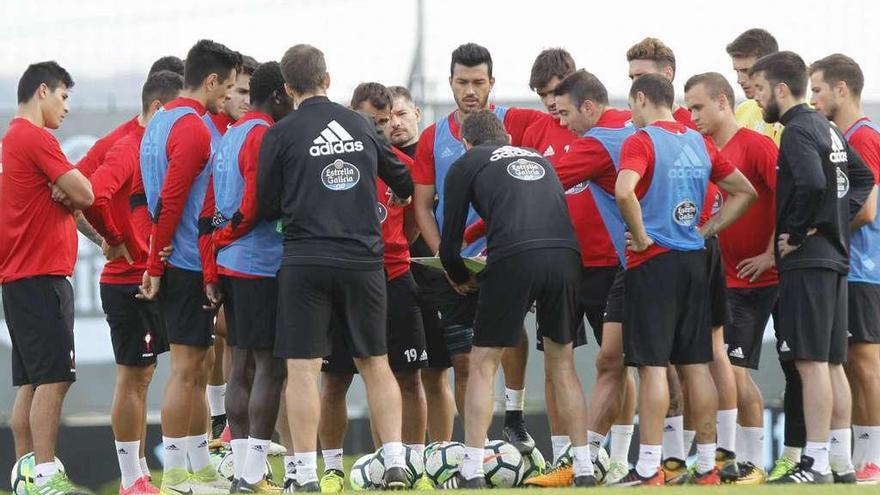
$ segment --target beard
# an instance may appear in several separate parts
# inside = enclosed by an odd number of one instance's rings
[[[465,104],[464,98],[460,99],[456,98],[455,99],[457,107],[462,114],[465,114],[484,109],[488,108],[488,104],[489,94],[487,93],[484,98],[477,97],[477,107],[466,107],[466,102]]]
[[[767,123],[773,124],[779,122],[780,114],[780,108],[775,96],[773,95],[767,105],[762,108],[762,112],[763,120]]]

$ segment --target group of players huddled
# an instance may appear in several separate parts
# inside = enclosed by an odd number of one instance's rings
[[[488,49],[470,42],[452,52],[449,82],[457,108],[418,134],[421,114],[406,88],[369,82],[358,85],[347,108],[326,98],[330,80],[322,51],[310,45],[293,45],[278,62],[259,63],[214,41],[198,41],[182,60],[171,55],[155,62],[142,89],[141,113],[104,137],[74,166],[48,131],[62,125],[74,79],[55,61],[32,64],[18,82],[18,110],[3,139],[0,202],[0,278],[5,316],[13,346],[12,381],[18,388],[12,423],[17,458],[33,450],[36,464],[28,495],[85,494],[53,462],[61,406],[75,375],[72,275],[77,249],[77,228],[102,247],[107,260],[99,287],[118,367],[112,421],[121,476],[120,495],[341,491],[347,391],[356,372],[365,382],[374,441],[384,452],[384,489],[406,488],[405,451],[424,452],[426,441],[450,441],[456,409],[465,424],[464,455],[457,473],[437,488],[484,488],[484,445],[493,411],[494,378],[501,363],[506,387],[504,437],[525,455],[536,447],[522,420],[528,343],[523,321],[528,311],[536,312],[538,348],[545,353],[545,391],[555,467],[525,483],[534,486],[880,482],[880,223],[876,212],[880,162],[880,129],[861,110],[862,72],[854,60],[838,53],[808,64],[762,29],[748,29],[726,47],[746,99],[737,104],[731,84],[716,71],[691,76],[677,101],[672,86],[677,64],[671,48],[650,37],[629,48],[629,110],[613,108],[598,76],[577,66],[565,49],[545,49],[534,61],[529,82],[548,112],[491,105],[494,66]],[[749,372],[758,367],[764,329],[772,313],[785,380],[785,450],[770,473],[765,472],[763,399]],[[164,456],[161,489],[153,485],[144,455],[146,396],[159,353],[171,354],[161,414]],[[587,397],[574,367],[573,348],[587,343],[587,323],[599,344],[596,381]],[[265,462],[277,426],[286,451],[284,487],[264,478]],[[231,482],[218,475],[209,455],[209,444],[228,440],[235,470]],[[627,461],[638,402],[639,460],[631,468]],[[439,257],[445,272],[410,262],[412,258]],[[485,256],[485,269],[476,274],[465,262]],[[317,473],[319,439],[326,471]],[[686,465],[694,442],[697,461]]]

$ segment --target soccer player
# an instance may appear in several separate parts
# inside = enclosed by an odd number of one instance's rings
[[[163,105],[178,97],[183,85],[183,78],[178,74],[168,71],[159,71],[149,76],[142,89],[142,109],[138,119],[138,126],[114,143],[90,178],[95,196],[94,205],[84,213],[88,220],[105,240],[104,252],[108,260],[101,275],[101,301],[110,330],[117,367],[117,374],[111,418],[121,476],[120,495],[131,495],[160,492],[150,481],[150,473],[146,463],[143,438],[146,432],[146,403],[147,393],[156,365],[157,356],[169,350],[158,302],[135,299],[146,265],[149,241],[144,230],[134,222],[131,211],[131,191],[136,175],[140,176],[139,149],[145,126]]]
[[[231,493],[248,493],[280,491],[268,480],[264,480],[264,472],[271,436],[274,430],[285,374],[284,361],[273,356],[276,324],[277,298],[276,273],[280,265],[282,240],[274,222],[256,219],[256,180],[260,146],[268,128],[293,110],[293,102],[286,93],[279,63],[269,62],[258,66],[248,77],[249,109],[226,131],[212,160],[213,182],[216,204],[216,229],[213,234],[219,275],[223,289],[227,332],[227,349],[232,355],[226,398],[235,473]]]
[[[149,70],[149,74],[165,70],[173,72],[183,76],[185,66],[183,60],[176,56],[172,55],[168,55],[159,58],[152,64]]]
[[[719,235],[730,304],[733,317],[723,330],[736,379],[738,418],[735,451],[740,462],[739,484],[756,484],[765,481],[763,399],[748,370],[758,368],[764,330],[778,298],[778,276],[775,266],[774,252],[776,163],[778,152],[772,140],[756,131],[738,125],[735,117],[733,88],[719,73],[706,73],[691,77],[685,85],[685,101],[700,132],[712,138],[723,156],[736,166],[757,190],[758,198],[743,216]]]
[[[381,230],[376,210],[376,173],[392,190],[391,205],[407,205],[413,189],[409,172],[378,134],[373,123],[353,111],[331,102],[325,95],[330,82],[322,51],[308,45],[296,45],[287,50],[280,64],[287,88],[298,109],[267,132],[261,149],[257,186],[258,210],[261,219],[283,219],[284,247],[278,278],[280,304],[274,354],[287,360],[287,409],[292,428],[297,472],[289,491],[318,491],[316,439],[321,409],[317,384],[323,357],[332,353],[331,316],[338,318],[345,328],[342,336],[366,385],[370,414],[383,445],[386,467],[384,482],[387,489],[403,489],[406,484],[404,449],[401,439],[401,395],[388,363],[386,339],[386,278],[383,270]]]
[[[402,406],[402,441],[418,455],[423,457],[427,415],[426,400],[419,373],[428,361],[422,317],[418,302],[418,287],[410,272],[409,249],[406,232],[412,228],[406,224],[406,209],[391,204],[388,186],[379,179],[377,183],[377,210],[382,229],[384,267],[386,272],[388,357],[390,366],[401,392]],[[320,482],[322,492],[340,492],[344,490],[343,452],[342,447],[347,420],[346,395],[356,369],[349,350],[341,338],[334,341],[332,353],[323,360],[321,388],[321,406],[322,416],[319,428],[319,435],[325,466],[325,473]],[[371,118],[386,138],[390,131],[389,127],[393,96],[388,88],[378,83],[370,82],[357,85],[352,96],[350,107]],[[412,159],[393,147],[397,156],[408,168],[412,168]],[[335,327],[337,337],[343,332]],[[381,437],[374,442],[380,446]]]
[[[711,236],[706,243],[709,290],[714,360],[710,368],[715,384],[720,391],[718,412],[719,448],[717,459],[723,482],[734,481],[738,475],[735,453],[735,444],[737,405],[735,376],[726,351],[724,341],[723,326],[730,319],[725,280],[717,236]],[[671,403],[670,410],[664,426],[664,468],[668,485],[686,483],[688,476],[685,460],[691,449],[695,432],[691,414],[684,414],[688,409],[677,372],[673,367],[668,369]],[[673,50],[656,38],[646,38],[632,47],[627,53],[630,78],[634,80],[645,74],[661,74],[672,83],[675,76],[676,63]],[[716,185],[710,182],[707,189],[707,197],[700,215],[700,226],[708,221],[710,216],[720,208],[722,197]],[[674,119],[695,131],[696,127],[687,108],[674,104],[673,113]]]
[[[419,306],[421,311],[428,357],[427,366],[421,370],[421,378],[427,405],[427,424],[428,438],[432,441],[451,440],[454,423],[455,404],[448,378],[448,369],[452,366],[438,314],[440,308],[431,301],[437,298],[428,296],[425,291],[438,288],[444,291],[448,283],[441,273],[419,264],[412,264],[410,270],[420,290]],[[418,126],[421,119],[421,110],[415,104],[409,91],[402,86],[394,86],[389,88],[393,96],[391,115],[388,125],[388,138],[392,145],[414,160],[419,140]],[[410,256],[415,257],[428,257],[434,255],[420,235],[410,245]],[[405,211],[406,225],[413,224],[415,218],[412,207]]]
[[[492,110],[482,109],[471,114],[462,124],[461,137],[468,151],[451,165],[445,185],[444,224],[439,255],[451,281],[459,292],[470,291],[478,282],[465,266],[460,251],[471,203],[486,222],[488,235],[487,266],[479,276],[481,285],[465,404],[465,449],[460,472],[444,484],[442,488],[484,488],[484,443],[491,420],[495,375],[505,347],[516,347],[521,339],[523,318],[535,303],[539,331],[543,336],[545,358],[554,364],[544,369],[554,375],[551,379],[563,429],[573,439],[574,477],[569,484],[580,487],[596,485],[586,437],[586,406],[581,384],[574,366],[572,342],[578,327],[578,292],[581,280],[579,247],[568,215],[563,191],[550,163],[533,151],[508,145],[507,131]]]
[[[740,126],[751,129],[768,136],[778,145],[780,141],[783,126],[779,123],[768,124],[764,120],[760,108],[754,98],[754,93],[748,73],[750,68],[761,57],[779,51],[777,40],[766,30],[758,28],[751,28],[742,33],[726,46],[726,51],[731,58],[733,69],[736,73],[737,81],[744,93],[746,100],[737,105],[735,111],[736,120]]]
[[[443,219],[445,178],[450,165],[465,152],[464,147],[459,137],[460,124],[469,114],[490,107],[504,124],[515,145],[521,142],[525,129],[537,119],[543,118],[543,114],[534,110],[514,109],[489,105],[489,95],[494,85],[491,54],[486,48],[474,43],[467,43],[456,48],[451,56],[449,81],[457,109],[424,130],[419,141],[413,174],[416,190],[413,200],[417,223],[422,237],[433,254],[438,252]],[[454,371],[455,381],[455,397],[459,413],[464,411],[464,396],[468,370],[468,355],[471,345],[477,300],[477,293],[460,294],[447,284],[428,291],[438,293],[436,303],[440,308],[441,321]],[[528,341],[523,327],[519,348],[507,350],[502,360],[506,384],[504,433],[508,440],[522,452],[529,453],[534,447],[534,441],[526,430],[523,417],[525,369],[528,352]],[[468,256],[476,255],[485,248],[485,240],[481,239],[465,248],[462,252]],[[478,217],[472,209],[469,224],[475,223]]]
[[[616,200],[627,227],[627,268],[625,275],[624,353],[627,364],[638,367],[640,378],[640,452],[638,464],[622,481],[622,485],[662,485],[665,476],[660,466],[664,414],[669,405],[666,368],[670,363],[677,366],[689,395],[688,407],[696,427],[697,459],[691,483],[708,485],[720,483],[719,469],[715,466],[716,436],[715,421],[718,399],[708,364],[713,361],[713,347],[709,319],[705,241],[743,214],[756,195],[754,189],[738,170],[719,154],[711,142],[673,119],[674,92],[671,82],[661,74],[644,74],[633,82],[629,98],[634,123],[640,130],[624,142],[621,152],[620,167],[615,189]],[[714,216],[698,230],[697,226],[710,179],[730,194],[727,201]]]
[[[880,226],[876,217],[876,186],[851,224],[850,253],[850,267],[848,277],[848,322],[849,344],[845,368],[852,390],[852,431],[855,446],[852,460],[857,469],[856,478],[859,483],[880,483],[880,383],[880,330],[877,323],[880,319],[880,278],[876,264],[880,259]],[[876,184],[880,175],[880,128],[865,116],[861,103],[861,92],[864,85],[864,77],[859,65],[847,55],[834,54],[814,62],[810,67],[811,102],[817,111],[832,121],[871,170]],[[844,424],[832,425],[830,461],[832,471],[840,473],[842,468],[838,463],[846,460],[842,449],[849,449],[849,429]]]
[[[146,128],[140,149],[141,172],[148,208],[153,221],[147,266],[139,292],[142,298],[152,300],[161,295],[161,309],[171,350],[171,371],[163,397],[162,422],[164,456],[163,493],[210,492],[229,489],[230,483],[218,476],[208,456],[205,393],[207,377],[205,357],[212,344],[212,312],[205,310],[218,302],[215,292],[206,297],[198,245],[199,220],[210,173],[211,135],[201,117],[207,111],[218,111],[234,82],[241,55],[218,43],[201,39],[187,53],[183,93],[155,115]],[[165,264],[160,258],[158,246],[172,245],[173,251]],[[187,471],[187,458],[193,473]]]
[[[849,428],[851,409],[850,389],[842,364],[846,359],[847,337],[847,293],[846,276],[849,266],[849,226],[851,217],[865,201],[874,183],[872,174],[857,155],[851,152],[840,132],[804,103],[807,83],[807,68],[800,56],[792,52],[784,51],[762,57],[750,69],[751,83],[767,123],[780,122],[787,127],[781,139],[778,161],[776,251],[780,282],[779,286],[780,358],[794,361],[803,383],[803,401],[806,426],[806,444],[800,463],[791,473],[770,482],[777,483],[832,483],[833,479],[829,462],[830,428]],[[835,474],[854,479],[847,443],[845,471]]]
[[[77,237],[73,211],[89,208],[94,198],[91,186],[87,179],[69,163],[56,139],[47,129],[58,129],[68,112],[67,99],[74,83],[69,73],[53,60],[29,65],[19,80],[17,94],[18,107],[2,142],[2,194],[0,198],[0,280],[5,317],[12,345],[12,385],[18,387],[11,420],[17,459],[29,452],[35,452],[32,495],[41,495],[90,493],[70,482],[54,463],[57,434],[64,397],[76,377],[73,325],[74,317],[73,289],[67,278],[72,275],[77,253]]]
[[[624,225],[614,199],[614,191],[620,147],[624,140],[634,133],[629,111],[609,107],[607,89],[596,76],[582,69],[564,78],[554,89],[554,102],[560,125],[574,136],[579,136],[554,165],[564,188],[570,190],[587,181],[602,223],[600,227],[606,231],[620,264],[624,262]],[[619,309],[622,303],[622,270],[618,269],[612,286],[606,295],[607,303],[601,328],[600,350],[596,363],[598,376],[589,403],[588,437],[592,454],[596,443],[601,444],[604,437],[612,430],[612,462],[603,482],[612,485],[628,474],[627,457],[633,430],[632,423],[635,405],[635,385],[624,365],[621,327],[622,313]],[[530,485],[553,486],[554,472],[571,471],[568,466],[529,481]]]

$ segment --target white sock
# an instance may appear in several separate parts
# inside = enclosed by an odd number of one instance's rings
[[[57,466],[54,461],[46,463],[36,464],[34,468],[34,484],[38,487],[45,485],[58,471]]]
[[[660,467],[662,447],[661,445],[650,445],[640,444],[639,457],[636,465],[636,469],[639,475],[643,477],[648,478],[655,476],[658,468]]]
[[[590,457],[591,461],[597,459],[599,451],[604,444],[606,437],[603,435],[592,431],[588,431],[588,445],[590,453]]]
[[[425,446],[425,444],[407,444],[407,445],[418,457],[423,458],[424,454]]]
[[[590,476],[594,474],[593,464],[591,459],[593,447],[591,443],[589,446],[585,445],[572,448],[573,465],[574,476]]]
[[[698,474],[704,474],[715,468],[715,452],[717,447],[717,443],[710,443],[708,444],[697,444],[697,460],[696,465]]]
[[[832,470],[838,473],[844,473],[849,471],[853,468],[851,455],[852,451],[852,431],[848,428],[842,428],[840,429],[832,429],[830,433],[829,451],[830,455],[829,462]]]
[[[795,463],[799,463],[802,453],[802,449],[799,447],[784,446],[782,456],[783,457]]]
[[[211,416],[218,416],[226,414],[225,404],[226,384],[221,385],[207,385],[206,390],[207,399]]]
[[[509,388],[505,388],[505,411],[522,411],[524,408],[525,390],[514,390]]]
[[[247,441],[248,445],[247,453],[243,475],[246,482],[250,484],[255,484],[262,480],[264,475],[270,439],[257,439],[250,436]]]
[[[555,464],[559,458],[562,454],[565,448],[570,442],[570,438],[566,435],[551,435],[551,442],[553,453],[553,463]]]
[[[144,476],[151,477],[151,473],[145,457],[141,457],[139,460],[139,464],[141,471]]]
[[[475,447],[465,446],[463,458],[461,465],[461,474],[466,479],[472,479],[484,475],[484,468],[483,464],[484,454],[484,447]]]
[[[163,447],[164,451],[163,468],[165,472],[175,468],[186,469],[187,447],[186,437],[174,438],[163,436]]]
[[[143,476],[139,462],[139,450],[140,440],[125,442],[116,441],[115,446],[121,474],[121,485],[124,490],[133,485],[137,479]]]
[[[747,462],[750,462],[756,466],[762,468],[765,466],[764,451],[764,427],[744,427],[740,426],[738,430],[737,457],[742,459]]]
[[[296,461],[294,455],[285,455],[284,458],[285,475],[285,479],[296,479]]]
[[[662,440],[662,450],[664,459],[675,458],[682,460],[686,458],[686,453],[684,452],[683,435],[683,416],[677,416],[665,418],[664,423],[664,428]]]
[[[318,481],[317,472],[317,452],[313,451],[312,452],[298,453],[295,454],[296,474],[296,481],[301,485],[310,482],[314,482]]]
[[[802,455],[811,457],[814,461],[813,470],[823,474],[829,472],[829,450],[828,443],[824,442],[811,442],[807,441],[806,446]]]
[[[870,436],[866,430],[866,427],[854,424],[852,425],[853,437],[853,446],[852,463],[858,468],[864,464],[865,460],[868,442]]]
[[[230,443],[233,457],[234,479],[241,479],[244,475],[244,469],[247,457],[248,447],[248,439],[232,439]]]
[[[716,412],[717,428],[717,443],[719,448],[727,450],[736,453],[736,437],[737,415],[737,409],[730,409],[728,410],[720,410]]]
[[[330,449],[322,450],[322,456],[324,460],[325,467],[325,471],[327,470],[334,469],[339,471],[343,471],[343,448],[338,449]]]
[[[211,462],[208,449],[208,442],[207,433],[196,435],[186,437],[187,449],[187,454],[192,472],[197,472],[207,467],[211,466]]]
[[[867,443],[863,461],[865,463],[871,463],[880,466],[880,426],[866,426],[865,429],[868,435]]]
[[[406,466],[405,449],[402,442],[387,442],[383,444],[383,448],[386,468],[397,467],[403,468]]]
[[[610,457],[612,461],[628,465],[628,456],[634,429],[634,425],[613,425],[610,432],[611,438],[611,446]]]
[[[682,433],[683,443],[683,447],[684,457],[681,459],[687,459],[693,446],[696,434],[696,430],[689,430],[685,429]]]

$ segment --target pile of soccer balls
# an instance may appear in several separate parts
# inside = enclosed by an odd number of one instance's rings
[[[233,455],[231,449],[223,447],[225,448],[212,449],[210,453],[211,460],[219,476],[230,481],[233,480],[235,468],[233,462]],[[265,479],[272,480],[273,476],[272,468],[267,458],[264,474]]]
[[[484,470],[487,483],[491,488],[509,488],[521,486],[522,482],[534,476],[543,474],[546,464],[542,453],[536,448],[528,456],[522,456],[512,444],[499,440],[492,440],[485,443]],[[464,444],[457,442],[436,442],[427,445],[422,457],[406,446],[406,468],[408,485],[412,486],[423,476],[427,476],[433,484],[438,485],[443,483],[453,476],[458,470],[464,454]],[[363,456],[354,463],[350,476],[350,482],[353,489],[359,491],[379,488],[385,473],[384,454],[381,447],[377,452]]]
[[[27,495],[29,487],[33,484],[34,472],[36,463],[34,452],[29,452],[17,460],[11,469],[10,482],[14,495]],[[59,459],[56,456],[55,463],[59,471],[65,472],[65,468]]]

